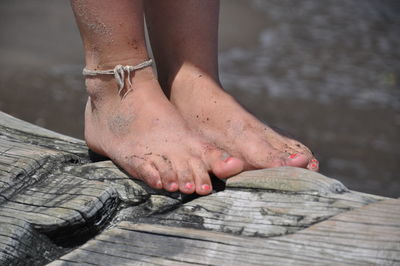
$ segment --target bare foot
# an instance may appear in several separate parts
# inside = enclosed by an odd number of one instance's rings
[[[220,178],[226,178],[243,170],[243,162],[236,158],[231,157],[225,152],[212,145],[189,128],[183,118],[166,98],[149,68],[142,71],[138,71],[132,79],[133,91],[129,93],[123,99],[118,95],[116,83],[113,76],[104,76],[88,77],[86,83],[89,96],[85,113],[85,138],[88,145],[93,151],[108,157],[134,177],[141,179],[153,188],[171,191],[179,191],[189,194],[195,192],[202,195],[210,193],[212,189],[208,172],[212,172]]]
[[[195,129],[209,140],[219,147],[225,150],[233,156],[242,159],[245,163],[245,170],[252,169],[268,168],[282,166],[291,166],[307,168],[314,171],[318,171],[319,163],[314,157],[309,149],[297,141],[281,135],[266,125],[262,123],[246,111],[210,77],[193,67],[183,66],[172,81],[170,81],[168,88],[171,102],[174,104],[192,128]]]

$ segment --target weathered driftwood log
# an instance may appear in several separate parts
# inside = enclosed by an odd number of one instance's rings
[[[189,196],[153,190],[140,181],[131,178],[109,161],[93,162],[89,159],[87,148],[82,141],[55,133],[19,120],[0,112],[0,265],[70,265],[120,265],[149,264],[172,265],[202,264],[213,265],[318,264],[386,264],[391,265],[400,263],[400,200],[387,198],[350,191],[338,181],[307,170],[287,167],[246,172],[229,179],[225,184],[219,181],[219,191],[204,197]]]
[[[333,218],[312,226],[295,234],[268,238],[234,236],[230,234],[213,232],[195,229],[123,222],[116,227],[103,233],[76,250],[49,265],[88,264],[119,265],[126,265],[133,262],[146,264],[169,265],[186,265],[190,264],[211,265],[319,265],[340,265],[344,264],[355,265],[385,264],[390,265],[399,264],[399,244],[400,233],[399,229],[400,209],[398,200],[385,200],[358,209],[340,214]],[[384,209],[386,214],[381,216]]]

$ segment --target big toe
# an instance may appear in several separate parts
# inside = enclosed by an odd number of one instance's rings
[[[230,155],[226,152],[222,150],[218,149],[214,149],[208,151],[206,155],[208,164],[212,172],[219,178],[227,178],[239,173],[243,171],[244,167],[244,163],[241,159],[234,157]]]
[[[311,162],[311,157],[303,153],[293,153],[287,157],[285,161],[285,165],[290,166],[304,168],[309,168],[307,167]]]

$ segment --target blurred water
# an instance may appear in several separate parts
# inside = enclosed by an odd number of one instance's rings
[[[260,118],[287,130],[308,144],[314,150],[321,160],[322,172],[343,181],[349,187],[375,193],[396,196],[400,195],[399,165],[400,161],[399,131],[400,119],[400,1],[328,0],[323,1],[307,0],[298,1],[282,0],[271,1],[254,0],[248,2],[264,18],[265,28],[259,31],[257,42],[251,47],[227,49],[221,53],[221,73],[223,84],[244,104]]]
[[[221,55],[223,79],[228,87],[238,85],[247,89],[256,94],[266,91],[268,96],[276,98],[295,98],[311,100],[324,104],[328,104],[338,100],[343,101],[354,107],[367,107],[371,105],[400,110],[399,70],[400,46],[399,29],[400,12],[388,4],[384,4],[379,1],[312,1],[256,1],[250,1],[254,7],[265,15],[266,27],[260,34],[258,44],[250,49],[231,49]]]
[[[324,174],[337,178],[350,188],[376,194],[400,197],[400,147],[399,143],[400,129],[400,0],[304,0],[300,1],[280,0],[221,0],[221,48],[220,59],[221,79],[226,89],[259,118],[292,134],[310,147],[321,161],[321,170]],[[23,119],[60,132],[82,138],[83,110],[85,95],[81,73],[83,62],[81,42],[67,1],[43,0],[39,1],[21,0],[1,0],[0,8],[0,109]]]

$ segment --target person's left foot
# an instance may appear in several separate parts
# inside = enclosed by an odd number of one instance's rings
[[[170,100],[177,108],[188,123],[191,128],[196,130],[214,144],[230,153],[231,155],[241,159],[245,162],[245,170],[277,167],[282,166],[290,166],[306,168],[314,171],[318,171],[319,163],[314,157],[309,149],[298,141],[279,134],[246,111],[210,77],[196,69],[184,69],[179,71],[167,88],[170,95]]]

